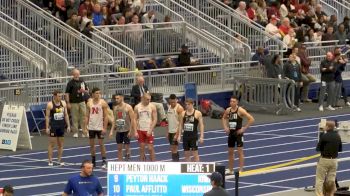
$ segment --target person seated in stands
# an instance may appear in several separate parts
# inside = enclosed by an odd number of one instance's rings
[[[273,15],[270,19],[270,23],[266,25],[265,30],[266,32],[275,37],[279,39],[283,38],[282,37],[277,26],[277,22],[278,22],[276,17],[274,16]]]
[[[54,15],[63,21],[66,22],[67,18],[67,12],[65,2],[65,0],[56,0],[56,4],[55,2],[56,8],[56,13]]]
[[[249,5],[249,8],[247,10],[247,14],[248,18],[254,21],[257,21],[257,9],[258,7],[257,3],[253,2],[252,1]]]
[[[153,24],[150,24],[155,22],[155,12],[154,10],[150,10],[142,16],[141,21],[143,23],[148,23],[144,26],[147,28],[153,29],[151,28],[153,28]]]
[[[345,29],[346,34],[350,34],[350,20],[348,16],[345,16],[342,23],[340,24],[343,24]]]
[[[109,14],[107,6],[102,6],[101,11],[101,15],[102,13],[103,20],[101,25],[110,25],[110,21],[111,17],[110,19],[110,14]]]
[[[301,98],[303,102],[311,102],[311,99],[308,98],[309,86],[312,83],[316,81],[316,79],[310,72],[310,67],[312,62],[307,53],[306,52],[306,47],[302,45],[299,48],[298,52],[297,54],[300,59],[301,70],[301,74],[303,85],[302,91]]]
[[[77,13],[79,8],[80,2],[80,0],[65,0],[65,4],[67,12],[67,17],[69,17],[73,14],[71,13]]]
[[[291,54],[292,50],[292,49],[294,46],[298,41],[296,38],[296,34],[293,28],[291,28],[288,30],[288,34],[285,35],[283,39],[283,41],[287,46],[287,50],[286,55],[287,55]]]
[[[123,14],[125,18],[126,22],[124,23],[128,24],[132,22],[132,17],[134,16],[134,12],[133,9],[132,9],[128,7],[127,9],[126,7],[124,14]]]
[[[81,33],[90,38],[92,38],[92,34],[91,33],[93,30],[92,26],[93,28],[93,24],[90,20],[89,22],[87,22],[84,28]]]
[[[277,1],[273,2],[272,2],[270,7],[268,7],[267,12],[267,14],[268,18],[272,18],[272,16],[274,16],[278,19],[282,18],[281,17],[279,9],[280,9],[280,3]]]
[[[275,78],[282,79],[283,72],[282,71],[282,63],[280,55],[276,54],[272,57],[271,62],[267,63],[265,63],[265,66],[268,79],[269,78]]]
[[[95,4],[94,7],[94,11],[92,15],[92,19],[94,26],[100,26],[103,20],[103,16],[101,12],[101,6],[99,4]]]
[[[151,59],[150,59],[146,62],[145,67],[145,69],[158,69],[159,67],[157,64],[156,60],[153,58]]]
[[[335,34],[334,36],[334,31],[333,26],[328,26],[326,30],[326,32],[327,33],[323,34],[321,41],[335,41],[336,39]],[[322,46],[326,46],[335,45],[335,42],[329,42],[325,43],[322,43]]]
[[[321,18],[327,18],[327,14],[322,10],[322,5],[321,4],[317,4],[316,7],[315,14],[318,19]]]
[[[279,27],[279,30],[282,37],[286,36],[291,28],[290,22],[289,18],[283,18],[282,23]]]
[[[178,57],[179,65],[177,66],[184,67],[189,66],[198,65],[199,63],[198,59],[194,59],[192,54],[193,53],[189,52],[189,49],[187,45],[183,44],[181,47],[181,52]]]
[[[242,1],[240,1],[238,6],[236,10],[237,12],[238,13],[244,17],[248,17],[248,15],[246,9],[246,2]]]
[[[338,28],[337,17],[336,15],[331,15],[327,24],[327,26],[333,26],[334,32],[337,32]]]
[[[259,20],[260,17],[259,24],[261,24],[262,26],[266,26],[267,25],[269,20],[268,21],[267,10],[267,6],[265,1],[259,1],[257,2],[258,6],[256,13]]]
[[[80,17],[79,24],[80,22],[79,31],[82,32],[86,26],[87,23],[91,21],[92,17],[92,13],[90,12],[87,11],[89,10],[82,10],[82,15]]]
[[[79,26],[79,20],[78,16],[76,12],[72,12],[69,18],[66,22],[69,26],[78,31],[80,31]]]
[[[93,7],[91,0],[85,0],[84,3],[81,3],[78,10],[78,15],[82,17],[85,17],[83,16],[89,14],[87,13],[92,13],[94,8]],[[85,13],[84,14],[84,9],[87,12]]]
[[[134,0],[132,3],[131,8],[134,9],[135,13],[139,15],[143,15],[143,13],[146,13],[146,9],[144,8],[146,8],[145,4],[145,0]]]
[[[342,24],[340,24],[338,28],[338,30],[335,34],[335,39],[340,41],[337,43],[340,45],[344,45],[348,42],[345,40],[350,38],[350,35],[345,32],[345,26]]]
[[[251,60],[253,61],[257,61],[258,62],[251,63],[251,65],[252,67],[264,64],[264,59],[265,57],[264,52],[264,48],[260,47],[258,47],[255,54],[253,55]]]

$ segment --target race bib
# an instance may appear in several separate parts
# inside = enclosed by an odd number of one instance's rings
[[[118,127],[122,127],[125,126],[125,120],[123,119],[118,119],[117,121],[116,119],[116,124]]]
[[[184,131],[193,131],[194,125],[190,123],[185,123],[184,126]]]
[[[63,120],[64,118],[64,113],[54,113],[54,120]]]
[[[236,129],[237,123],[238,122],[229,122],[229,128],[232,129]]]

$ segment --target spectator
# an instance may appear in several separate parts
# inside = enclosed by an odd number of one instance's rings
[[[65,2],[65,0],[56,0],[56,9],[57,11],[55,15],[63,21],[65,22],[67,19],[67,12]]]
[[[79,24],[79,19],[77,13],[73,12],[72,12],[69,19],[65,22],[74,29],[78,31],[80,31]]]
[[[265,31],[271,35],[279,39],[283,38],[282,37],[277,26],[277,18],[274,16],[270,18],[270,23],[265,27]]]
[[[266,64],[265,64],[267,76],[269,78],[276,78],[281,79],[282,77],[282,62],[280,56],[277,54],[276,54],[272,57],[272,61],[270,63]]]
[[[272,2],[270,7],[267,10],[267,14],[269,19],[270,18],[273,16],[274,16],[279,19],[281,18],[280,11],[279,12],[280,7],[280,3],[277,1],[273,2]]]
[[[292,49],[297,42],[298,41],[295,36],[296,36],[295,32],[293,28],[291,28],[288,30],[288,34],[286,34],[283,38],[283,43],[287,45],[287,49],[288,49],[286,53],[286,55],[287,55],[291,54],[292,50]]]
[[[257,3],[253,2],[251,2],[248,9],[247,10],[247,14],[248,18],[254,21],[257,21],[257,10],[258,6]]]
[[[258,61],[250,64],[252,65],[250,66],[258,66],[260,63],[260,65],[264,64],[264,56],[265,58],[264,52],[264,48],[260,47],[258,47],[255,54],[253,55],[251,60],[254,61]]]
[[[326,92],[327,90],[327,103],[328,107],[325,109],[332,110],[336,110],[331,106],[335,104],[334,103],[335,96],[334,91],[335,85],[335,81],[334,72],[335,74],[334,58],[333,54],[331,52],[327,52],[326,57],[327,58],[323,60],[320,65],[321,79],[321,85],[319,99],[319,111],[323,111],[323,104]]]
[[[90,39],[92,38],[92,34],[91,33],[93,30],[93,24],[90,20],[89,22],[87,22],[81,33],[90,38]]]
[[[305,103],[306,102],[311,102],[311,99],[308,98],[309,87],[310,83],[312,83],[316,81],[316,79],[310,72],[311,60],[307,54],[306,52],[306,48],[305,46],[301,46],[297,54],[300,59],[301,70],[301,74],[303,85],[301,96],[301,100]]]
[[[335,54],[335,68],[336,70],[334,76],[335,74],[335,101],[333,106],[336,108],[341,108],[338,104],[338,102],[342,94],[344,100],[345,106],[350,106],[350,104],[348,101],[346,90],[346,88],[344,88],[344,91],[342,91],[343,87],[342,72],[346,71],[345,70],[346,65],[348,61],[345,56],[343,56],[339,54]],[[339,47],[338,49],[340,49]]]
[[[281,18],[283,18],[287,17],[289,13],[291,13],[294,9],[295,11],[295,9],[294,5],[291,4],[289,0],[287,0],[281,4],[280,9]]]
[[[246,2],[242,1],[240,1],[237,9],[236,10],[238,13],[244,17],[248,17],[248,15],[246,9]]]
[[[350,34],[350,22],[349,24],[350,20],[348,16],[345,16],[342,23],[340,24],[343,24],[345,29],[346,34]]]
[[[266,2],[264,1],[258,1],[258,7],[256,11],[257,17],[260,18],[260,23],[262,26],[266,26],[267,25],[269,20],[268,21],[267,11],[266,7],[267,9]]]
[[[94,26],[100,26],[103,20],[103,16],[101,12],[101,6],[99,4],[95,4],[94,7],[94,11],[92,15],[92,21]]]
[[[104,6],[101,8],[101,12],[103,19],[101,23],[101,25],[110,25],[110,16],[108,10],[109,9],[105,6]]]
[[[79,8],[80,2],[80,0],[65,0],[65,4],[67,12],[67,16],[69,17],[70,16],[74,13],[77,13]]]
[[[143,34],[141,30],[142,30],[142,26],[139,22],[139,16],[136,14],[134,14],[132,18],[132,22],[126,27],[129,35],[132,42],[133,47],[132,48],[137,52],[135,53],[140,53],[141,49],[140,47],[142,36],[143,38]]]
[[[79,28],[81,33],[86,27],[88,22],[91,22],[92,14],[93,13],[88,13],[88,11],[87,10],[83,10],[82,13],[82,15],[80,19],[80,26]]]
[[[336,43],[334,42],[330,42],[336,40],[335,36],[333,32],[334,32],[333,26],[328,26],[325,34],[323,34],[321,42],[322,41],[327,43],[322,43],[322,46],[328,46],[333,45]]]
[[[222,189],[223,177],[220,173],[216,172],[214,172],[209,176],[208,176],[210,179],[210,183],[211,181],[212,188],[209,192],[205,193],[204,192],[204,196],[229,196],[229,194],[223,187]]]
[[[300,106],[299,108],[300,100],[300,88],[301,88],[303,84],[301,78],[301,72],[300,65],[297,63],[295,54],[291,54],[290,56],[289,54],[289,60],[283,67],[283,73],[285,78],[288,79],[295,81],[296,85],[294,101],[294,109],[299,112],[301,111]]]
[[[93,12],[93,6],[91,2],[91,0],[85,0],[79,7],[78,14],[83,17],[84,15],[83,11],[86,10],[86,15],[88,15],[88,14]]]
[[[317,145],[316,151],[320,152],[321,156],[317,164],[316,175],[315,192],[317,196],[323,196],[323,187],[325,180],[328,182],[332,182],[335,186],[335,181],[338,164],[337,158],[338,156],[338,152],[342,152],[342,144],[341,139],[338,133],[334,131],[335,127],[335,121],[327,121],[325,129],[326,132],[321,135],[319,141]],[[333,185],[333,189],[335,188]]]
[[[125,7],[121,0],[117,0],[113,1],[108,4],[108,8],[111,19],[111,24],[116,24],[117,22],[117,18],[123,15],[123,10],[124,12]]]
[[[311,27],[307,32],[304,39],[305,42],[315,42],[316,40],[315,33],[313,29]]]
[[[81,166],[81,170],[80,174],[74,176],[69,179],[62,195],[67,196],[71,194],[78,195],[94,195],[103,196],[103,190],[100,182],[98,178],[92,174],[93,170],[93,165],[91,161],[90,160],[86,160],[82,162]]]
[[[192,59],[193,57],[192,53],[190,53],[187,45],[183,44],[181,47],[181,52],[178,57],[179,65],[180,67],[184,67],[198,64],[198,61],[196,61]]]
[[[317,21],[314,26],[314,29],[318,29],[322,31],[323,32],[325,32],[327,28],[327,25],[325,21],[325,17],[320,17],[322,18],[318,18]]]
[[[131,93],[131,97],[133,97],[134,101],[134,105],[136,105],[141,101],[141,97],[146,93],[149,93],[148,87],[145,85],[145,81],[143,77],[141,76],[136,78],[136,83],[132,88]]]
[[[329,20],[327,26],[333,26],[334,31],[336,32],[338,29],[337,23],[338,25],[337,20],[337,16],[335,15],[331,15]]]
[[[146,12],[145,0],[134,0],[131,6],[131,8],[133,8],[136,14],[140,15]]]
[[[281,37],[283,37],[288,34],[289,30],[291,29],[290,22],[289,18],[283,18],[282,23],[279,27],[280,34],[283,36]]]
[[[142,16],[142,23],[148,23],[144,26],[147,28],[153,29],[151,28],[153,28],[153,24],[150,23],[154,23],[155,19],[155,12],[154,10],[150,10]]]
[[[158,66],[155,59],[153,58],[151,59],[149,59],[146,64],[145,68],[148,69],[158,69]]]
[[[321,4],[317,4],[316,7],[315,14],[317,19],[323,18],[323,19],[327,18],[327,14],[326,13],[322,11],[322,5]]]
[[[85,81],[81,78],[80,77],[80,72],[78,69],[74,69],[73,68],[72,73],[73,78],[68,82],[66,89],[65,100],[67,104],[67,108],[70,109],[72,121],[72,132],[74,133],[73,137],[77,138],[78,136],[78,132],[79,124],[81,129],[83,129],[84,133],[83,137],[85,137],[87,134],[85,118],[84,119],[86,112],[86,106],[85,102],[87,99],[88,87]]]
[[[345,31],[345,27],[344,24],[340,24],[338,28],[338,30],[335,34],[335,39],[340,41],[337,43],[340,45],[344,45],[348,42],[345,40],[349,38],[349,34],[348,36]]]

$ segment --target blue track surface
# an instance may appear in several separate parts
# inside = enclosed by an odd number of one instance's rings
[[[261,168],[290,161],[299,158],[316,154],[315,149],[317,141],[317,123],[319,123],[319,118],[314,118],[286,122],[256,125],[251,127],[246,134],[245,139],[245,171]],[[80,171],[78,164],[84,159],[90,159],[88,146],[83,146],[65,149],[63,160],[73,165],[62,167],[47,167],[47,152],[43,151],[7,156],[0,156],[0,187],[6,184],[11,184],[15,186],[16,191],[16,195],[22,196],[31,195],[60,195],[64,189],[66,181],[71,175],[76,174]],[[265,174],[244,177],[240,178],[240,195],[246,196],[263,194],[282,191],[312,185],[314,184],[315,167],[310,167],[301,169]],[[227,163],[227,148],[226,143],[227,137],[222,130],[213,130],[205,132],[205,141],[199,150],[201,161],[208,161],[226,165]],[[170,161],[171,157],[169,150],[169,146],[165,138],[161,137],[155,139],[156,158],[160,161]],[[350,164],[348,161],[339,163],[338,174],[338,181],[350,180]],[[116,143],[109,143],[106,145],[108,160],[116,160]],[[106,178],[106,172],[98,168],[93,172],[99,177],[106,192],[107,181]],[[138,148],[136,142],[132,141],[132,161],[138,161]],[[344,152],[340,154],[340,158],[346,157],[350,157],[350,144],[346,144],[342,147]],[[226,187],[234,196],[234,183],[231,179],[226,182]],[[345,120],[350,120],[350,114],[336,116],[332,119]],[[300,164],[316,162],[316,159],[300,163]],[[98,153],[97,158],[101,159]],[[99,161],[98,166],[102,163]],[[180,154],[183,155],[181,150]]]

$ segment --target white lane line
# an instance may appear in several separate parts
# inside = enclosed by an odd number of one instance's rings
[[[276,181],[272,181],[264,183],[251,185],[240,187],[239,188],[239,189],[243,189],[247,188],[254,187],[262,185],[268,185],[276,183],[285,182],[287,182],[297,180],[304,179],[308,178],[315,177],[315,174],[311,175],[310,175],[298,177],[285,179]],[[350,169],[347,169],[343,170],[337,171],[338,173],[343,172],[349,172],[350,170]],[[231,189],[226,189],[229,190],[233,190],[236,188],[229,188]]]
[[[3,165],[15,164],[28,163],[39,161],[48,161],[45,159],[33,159],[21,157],[15,157],[18,159],[27,159],[32,161],[30,161],[10,162],[2,164]],[[281,135],[283,136],[276,136],[276,137],[257,139],[244,142],[247,143],[260,141],[264,141],[268,140],[277,139],[288,137],[290,137],[291,136],[287,136]],[[67,156],[63,156],[62,159],[65,160],[65,159],[78,157],[85,156],[89,156],[90,154],[88,153],[86,154],[75,155]],[[227,146],[227,144],[225,142],[224,144],[220,144],[205,146],[200,146],[199,149],[202,149],[212,147]],[[164,151],[156,153],[156,155],[168,153],[170,153],[170,151]],[[226,137],[228,136],[221,136],[223,137],[219,137],[211,138],[211,140],[216,139],[228,138]],[[161,146],[167,146],[170,144],[162,144],[158,145],[154,145],[155,148]],[[311,133],[299,133],[301,134],[296,134],[293,136],[302,135],[306,135]],[[110,153],[115,153],[118,151],[116,150],[111,150],[107,152]],[[131,150],[135,150],[139,148],[137,147],[133,147],[135,148],[131,148]],[[135,155],[130,157],[134,158],[135,157],[139,157],[139,155]],[[202,156],[208,155],[212,155],[213,153],[209,153],[211,154],[205,154]],[[216,154],[221,154],[224,152],[217,152],[219,153],[214,153]],[[259,147],[257,147],[253,149],[259,149]],[[178,151],[180,152],[184,150],[182,149]],[[266,146],[262,147],[265,148]]]
[[[241,182],[240,180],[239,184],[253,185],[257,185],[257,186],[261,185],[262,186],[275,188],[286,189],[296,189],[296,187],[279,186],[271,185],[262,185],[257,183]],[[225,182],[235,183],[234,182],[236,181],[229,180],[225,180]]]
[[[310,136],[305,136],[291,135],[284,135],[282,136],[291,137],[297,137],[301,138],[316,139],[314,138],[318,139],[317,138],[316,134],[314,137]],[[270,134],[258,133],[253,135],[269,136],[280,136],[280,134]],[[314,134],[313,132],[312,134]]]

